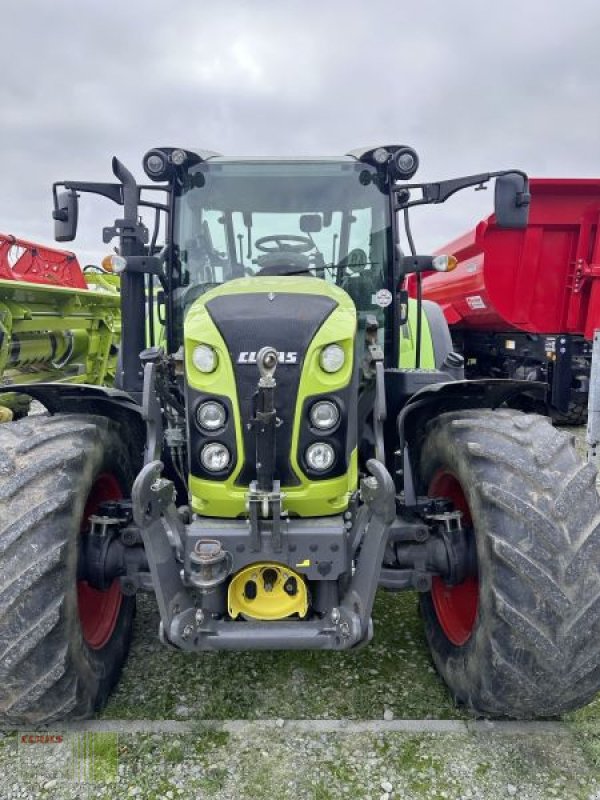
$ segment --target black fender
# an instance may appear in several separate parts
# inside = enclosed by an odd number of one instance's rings
[[[43,405],[50,414],[67,413],[84,413],[105,416],[121,423],[133,447],[138,447],[140,441],[142,449],[146,438],[146,425],[141,406],[133,396],[119,389],[94,385],[47,382],[33,384],[15,384],[0,386],[0,405],[3,393],[22,394],[31,397]]]
[[[99,407],[117,407],[126,409],[141,417],[141,407],[135,400],[133,396],[119,389],[95,385],[51,382],[41,382],[33,384],[12,384],[0,386],[0,393],[12,393],[28,395],[44,405],[51,414],[73,411],[91,413],[88,407],[91,403]]]
[[[474,380],[458,380],[431,384],[414,393],[399,413],[397,419],[397,430],[399,442],[399,454],[403,458],[404,488],[407,506],[416,502],[416,485],[414,473],[414,461],[411,456],[419,452],[422,447],[428,422],[444,412],[474,408],[494,409],[503,406],[522,408],[544,398],[547,388],[546,383],[493,378]]]

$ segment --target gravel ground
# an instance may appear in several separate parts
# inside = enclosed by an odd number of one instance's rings
[[[433,668],[423,636],[414,594],[393,595],[380,592],[375,606],[375,642],[357,654],[307,653],[233,653],[187,656],[165,649],[157,640],[158,616],[153,597],[140,597],[132,651],[121,682],[102,716],[106,719],[177,719],[191,721],[198,731],[182,734],[108,734],[114,753],[105,756],[108,772],[94,775],[95,782],[82,785],[52,777],[50,766],[27,772],[29,754],[13,733],[0,737],[0,798],[64,798],[92,796],[106,798],[202,798],[259,800],[269,797],[325,800],[349,797],[382,800],[434,798],[494,800],[498,798],[600,800],[600,699],[565,719],[561,735],[535,732],[513,736],[498,732],[410,733],[301,733],[286,727],[285,719],[466,719],[465,711],[456,708]],[[279,719],[278,724],[247,733],[201,728],[202,720]],[[583,428],[578,430],[579,446],[585,450]]]
[[[119,758],[109,779],[85,786],[39,774],[30,780],[23,778],[25,767],[22,754],[16,772],[14,766],[17,748],[14,737],[7,737],[0,749],[0,768],[4,774],[1,791],[2,798],[74,798],[85,797],[120,798],[135,797],[152,799],[203,798],[252,800],[275,797],[285,800],[336,800],[340,798],[378,798],[382,800],[435,798],[492,800],[515,797],[521,800],[549,800],[553,798],[584,800],[596,797],[599,789],[597,765],[576,737],[537,735],[526,736],[433,734],[298,735],[286,734],[285,727],[249,738],[216,731],[183,736],[150,735],[120,736],[115,743]]]

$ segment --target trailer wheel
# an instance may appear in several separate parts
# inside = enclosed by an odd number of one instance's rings
[[[510,410],[475,410],[446,413],[431,422],[420,458],[420,479],[424,491],[452,498],[475,539],[478,572],[452,588],[439,579],[433,580],[432,591],[421,595],[420,603],[426,635],[435,665],[458,702],[481,714],[526,718],[554,716],[589,702],[600,689],[600,502],[596,487],[596,469],[580,460],[567,436],[541,417]]]
[[[68,718],[84,718],[103,706],[118,677],[130,646],[135,599],[122,595],[117,581],[104,593],[77,579],[80,535],[86,530],[88,518],[102,502],[128,494],[133,478],[132,460],[118,425],[103,417],[70,414],[50,417],[40,415],[0,426],[0,721],[15,725],[33,725]]]

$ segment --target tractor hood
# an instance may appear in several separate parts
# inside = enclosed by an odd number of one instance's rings
[[[262,347],[271,346],[278,350],[279,362],[275,375],[277,416],[278,420],[275,478],[290,492],[299,491],[309,481],[333,482],[346,479],[356,441],[356,433],[347,407],[355,405],[341,396],[348,390],[355,374],[354,351],[356,312],[352,299],[341,289],[319,278],[300,276],[242,278],[228,282],[204,294],[194,302],[187,314],[184,325],[190,440],[190,480],[214,483],[214,478],[202,466],[199,455],[206,438],[194,422],[194,409],[208,399],[219,399],[227,406],[231,418],[222,438],[233,455],[227,474],[217,477],[230,483],[231,490],[239,489],[241,498],[256,475],[255,434],[250,423],[254,416],[254,401],[259,375],[255,357]],[[343,417],[337,431],[330,435],[336,446],[336,462],[326,475],[314,475],[303,461],[303,453],[311,436],[307,412],[318,395],[336,398]],[[329,344],[339,344],[346,354],[343,366],[335,374],[323,371],[320,361],[321,350]],[[194,364],[193,350],[201,344],[210,346],[216,352],[216,367],[212,373],[201,373]]]

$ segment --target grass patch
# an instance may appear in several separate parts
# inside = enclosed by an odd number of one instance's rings
[[[118,776],[118,764],[119,760],[118,741],[118,735],[114,733],[93,732],[85,735],[90,737],[91,766],[90,773],[90,778],[93,783],[107,783],[115,781]]]
[[[223,789],[227,782],[228,773],[226,769],[219,767],[215,767],[208,770],[204,777],[200,778],[196,783],[198,788],[204,793],[215,794]],[[200,794],[200,798],[204,795]]]

